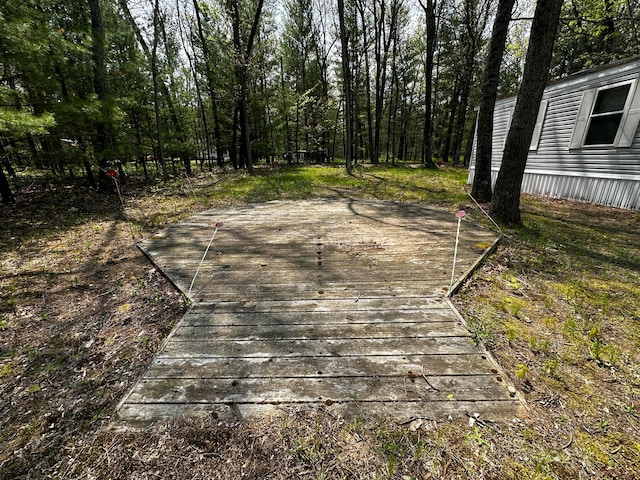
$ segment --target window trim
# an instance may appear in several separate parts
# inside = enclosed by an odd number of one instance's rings
[[[640,116],[640,90],[638,87],[638,78],[630,80],[627,80],[590,89],[584,91],[582,97],[572,136],[569,145],[569,149],[576,149],[583,148],[587,149],[600,148],[611,148],[630,147],[633,140]],[[622,116],[613,143],[609,144],[600,144],[586,145],[585,142],[590,124],[594,115],[593,111],[599,94],[602,91],[622,86],[630,85],[629,91],[622,112]]]
[[[533,132],[532,139],[530,144],[529,151],[537,151],[539,146],[540,141],[548,107],[549,101],[550,100],[546,99],[541,102]]]
[[[626,117],[626,112],[628,112],[628,107],[629,101],[632,96],[632,89],[633,85],[630,81],[629,83],[621,83],[603,88],[599,88],[596,93],[587,125],[585,131],[583,142],[584,147],[600,147],[617,146]],[[611,143],[586,143],[590,135],[594,121],[603,118],[607,118],[610,122],[612,116],[620,115],[616,128],[617,129]],[[602,112],[595,112],[596,107],[600,98],[604,96],[604,93],[609,91],[627,86],[624,103],[621,109]]]

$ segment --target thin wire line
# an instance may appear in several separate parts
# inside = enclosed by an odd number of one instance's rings
[[[498,232],[502,235],[504,234],[499,226],[493,219],[485,210],[476,200],[469,192],[466,192],[468,195],[472,200],[484,214],[493,224],[498,230]]]
[[[193,286],[197,276],[209,250],[212,243],[217,233],[219,227],[220,227],[224,224],[221,222],[216,222],[215,229],[207,247],[202,258],[190,285],[187,296],[190,297]]]

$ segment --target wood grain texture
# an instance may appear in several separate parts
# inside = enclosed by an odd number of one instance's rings
[[[507,380],[484,351],[475,344],[462,319],[444,297],[449,288],[457,220],[452,213],[418,205],[350,199],[342,201],[275,202],[204,212],[170,227],[140,243],[141,250],[186,294],[217,222],[223,221],[192,289],[193,307],[181,320],[140,379],[119,406],[119,417],[130,422],[146,422],[178,415],[214,414],[227,419],[273,414],[292,406],[332,408],[343,413],[365,407],[369,413],[405,418],[426,416],[434,419],[467,415],[471,412],[494,418],[523,414],[525,408],[508,390]],[[456,265],[456,280],[496,243],[496,234],[464,220]]]

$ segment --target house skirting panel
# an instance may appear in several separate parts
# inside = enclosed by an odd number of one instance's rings
[[[528,172],[523,177],[522,192],[550,197],[609,206],[626,209],[640,211],[640,179],[624,179],[588,177],[543,174]],[[468,182],[473,183],[474,172],[470,169]],[[497,177],[497,171],[492,171],[492,183],[494,184]]]
[[[634,180],[548,175],[528,173],[524,177],[521,191],[546,196],[615,207],[634,210],[640,210],[640,181]]]

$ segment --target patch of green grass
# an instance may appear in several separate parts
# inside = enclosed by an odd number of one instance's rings
[[[519,319],[523,308],[525,307],[526,303],[523,299],[505,295],[502,299],[499,306],[501,310],[510,315],[514,317]]]
[[[474,338],[476,345],[484,345],[489,349],[493,348],[495,341],[495,337],[497,333],[497,326],[495,322],[487,318],[483,319],[476,317],[467,318],[467,325]]]
[[[349,176],[343,167],[321,166],[306,167],[293,166],[274,169],[258,169],[252,174],[243,174],[233,175],[221,182],[207,194],[209,200],[226,199],[232,203],[256,203],[280,199],[338,198],[358,197],[410,202],[426,202],[440,204],[452,204],[466,202],[468,198],[464,191],[467,174],[465,170],[459,169],[430,170],[405,167],[395,167],[381,166],[364,168]]]
[[[14,361],[6,361],[1,364],[0,365],[0,379],[12,377],[15,373],[16,368],[18,364]]]

